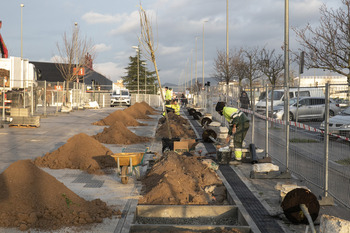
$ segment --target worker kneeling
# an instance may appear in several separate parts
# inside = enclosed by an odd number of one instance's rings
[[[216,106],[216,111],[221,115],[223,115],[228,122],[229,124],[229,130],[228,135],[226,139],[226,143],[228,144],[232,135],[234,135],[234,139],[235,157],[236,160],[241,160],[242,158],[242,147],[243,141],[246,135],[249,128],[249,120],[245,114],[243,112],[236,108],[230,107],[226,107],[226,103],[224,102],[218,102]]]
[[[172,112],[176,114],[176,115],[180,115],[180,104],[179,106],[178,101],[179,100],[176,99],[172,100],[170,105],[165,105],[167,113],[168,112]],[[164,117],[165,113],[165,111],[163,114]]]

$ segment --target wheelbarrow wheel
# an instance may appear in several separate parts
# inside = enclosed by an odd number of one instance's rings
[[[121,180],[122,184],[127,184],[128,182],[128,175],[127,177],[128,170],[128,166],[122,166],[121,173]]]

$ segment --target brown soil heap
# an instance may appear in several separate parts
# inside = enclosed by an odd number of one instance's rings
[[[95,139],[102,143],[111,144],[121,144],[126,145],[140,143],[149,141],[149,138],[145,137],[139,136],[130,131],[123,123],[119,122],[115,122],[114,124],[109,127],[104,128],[103,132],[99,133],[98,134],[93,136]]]
[[[114,153],[103,145],[97,140],[90,136],[84,133],[81,133],[74,136],[67,140],[67,143],[60,147],[56,150],[50,153],[46,153],[43,157],[37,157],[34,162],[37,166],[44,167],[48,167],[52,169],[64,169],[62,168],[78,169],[86,171],[90,173],[100,174],[102,169],[109,167],[116,167],[116,163],[110,155]]]
[[[188,157],[179,155],[175,152],[169,152],[159,161],[155,164],[147,175],[142,181],[144,194],[142,198],[139,199],[139,204],[168,204],[175,205],[200,204],[204,205],[211,204],[222,204],[226,197],[226,189],[221,180],[217,177],[216,173],[200,162],[196,156]]]
[[[135,118],[136,119],[150,119],[152,118],[146,115],[149,115],[156,114],[153,108],[150,107],[147,103],[143,102],[141,103],[136,103],[131,106],[130,107],[123,110],[124,111]]]
[[[4,172],[0,174],[0,227],[16,227],[23,231],[32,228],[43,230],[50,230],[57,229],[68,226],[78,226],[93,223],[101,223],[105,217],[111,218],[113,215],[120,214],[120,211],[115,211],[108,207],[105,202],[98,199],[91,201],[87,201],[77,195],[52,176],[34,165],[31,160],[19,160],[8,167]]]
[[[195,133],[192,128],[187,119],[184,118],[173,113],[168,113],[168,117],[170,124],[171,134],[172,138],[194,138],[196,137]],[[156,134],[156,138],[159,139],[164,138],[162,137],[169,138],[168,128],[165,117],[162,117],[159,121],[158,123],[160,124],[157,129]]]
[[[93,125],[97,125],[102,126],[107,125],[111,125],[118,121],[118,122],[122,122],[125,126],[142,126],[147,125],[139,122],[132,116],[126,112],[122,110],[117,110],[105,118],[99,121],[93,123]]]

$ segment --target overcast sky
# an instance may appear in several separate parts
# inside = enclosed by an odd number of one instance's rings
[[[62,35],[66,32],[71,34],[75,21],[80,29],[81,34],[92,40],[95,45],[97,56],[94,62],[94,69],[115,82],[125,75],[130,56],[135,56],[135,50],[131,47],[138,44],[138,37],[140,33],[139,18],[139,7],[140,1],[126,0],[62,0],[58,1],[48,0],[3,0],[0,9],[0,19],[3,23],[0,31],[9,51],[9,56],[20,56],[21,50],[21,3],[23,3],[23,57],[33,61],[51,61],[57,53],[56,43],[62,43]],[[210,77],[214,73],[213,66],[218,50],[226,51],[226,0],[147,0],[141,2],[142,6],[148,12],[148,16],[152,18],[154,34],[158,43],[156,58],[160,76],[162,83],[168,82],[179,84],[190,77],[191,55],[192,57],[192,78],[195,78],[197,61],[197,76],[200,81],[202,76],[203,28],[204,24],[204,77]],[[229,0],[229,48],[234,49],[265,46],[283,54],[281,47],[284,41],[284,0]],[[303,27],[309,22],[314,25],[318,25],[320,6],[324,3],[330,7],[337,8],[341,7],[341,0],[294,0],[289,3],[290,11],[289,18],[291,27]],[[296,49],[297,45],[294,32],[290,28],[290,49]],[[154,70],[152,63],[147,61],[149,70]]]

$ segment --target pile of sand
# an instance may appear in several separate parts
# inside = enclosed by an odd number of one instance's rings
[[[87,201],[77,195],[52,176],[34,165],[31,160],[20,160],[10,165],[4,172],[0,174],[0,227],[16,227],[23,231],[27,230],[30,228],[36,228],[42,230],[51,230],[58,229],[62,227],[77,226],[93,223],[99,223],[103,221],[103,218],[109,217],[110,218],[114,215],[121,215],[120,210],[116,211],[108,207],[105,202],[98,199],[91,201]]]
[[[188,157],[179,155],[175,152],[170,152],[162,157],[162,159],[155,164],[147,175],[142,181],[144,194],[142,198],[139,199],[139,204],[167,204],[176,205],[199,204],[203,205],[212,204],[216,205],[221,204],[226,200],[226,189],[222,182],[218,177],[216,173],[203,164],[197,156]]]
[[[114,124],[109,127],[104,128],[103,132],[97,134],[93,136],[95,139],[102,143],[109,144],[119,144],[126,145],[140,143],[149,141],[149,138],[145,137],[139,136],[130,131],[123,123],[119,122],[115,122]]]
[[[93,125],[97,125],[102,126],[107,125],[111,125],[118,121],[118,122],[122,122],[125,126],[142,126],[147,125],[139,122],[132,116],[126,112],[122,110],[117,110],[109,115],[105,118],[99,121],[93,123]]]
[[[136,103],[129,107],[129,108],[122,110],[124,111],[136,119],[150,119],[152,118],[147,115],[150,115],[157,114],[154,109],[144,102],[140,102],[142,103]]]
[[[66,168],[83,170],[89,172],[89,173],[100,174],[103,172],[100,170],[109,167],[116,167],[116,161],[109,155],[114,154],[110,150],[103,145],[97,140],[90,136],[84,133],[80,133],[68,139],[66,144],[63,145],[56,150],[50,153],[46,153],[43,157],[37,157],[34,162],[36,166],[44,167],[48,167],[52,169],[61,169]]]
[[[172,138],[196,138],[195,132],[193,130],[187,119],[184,118],[173,113],[168,113],[168,117],[170,125],[171,134]],[[155,134],[157,139],[165,138],[169,138],[168,125],[165,116],[159,120],[159,124]]]

